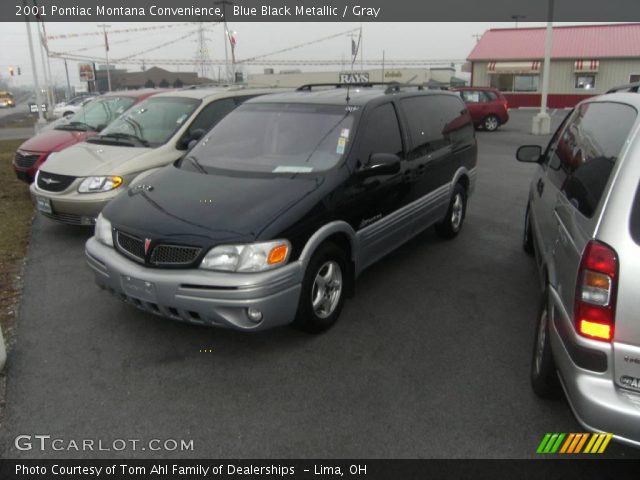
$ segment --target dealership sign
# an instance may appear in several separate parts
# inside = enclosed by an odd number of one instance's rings
[[[339,73],[339,83],[350,84],[365,83],[369,83],[370,79],[368,72],[362,72],[358,73]]]
[[[79,76],[81,81],[87,81],[85,82],[95,81],[95,75],[93,65],[90,63],[82,63],[78,65],[79,71]]]

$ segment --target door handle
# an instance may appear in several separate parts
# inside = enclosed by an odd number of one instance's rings
[[[537,183],[536,186],[537,191],[540,197],[541,196],[542,196],[544,189],[544,182],[542,178],[539,178]]]

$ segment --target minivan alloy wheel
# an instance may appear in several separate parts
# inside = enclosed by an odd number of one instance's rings
[[[339,264],[333,260],[329,260],[322,265],[318,271],[315,278],[311,293],[312,297],[312,304],[315,314],[321,318],[327,318],[334,312],[340,300],[342,293],[343,286],[342,271]]]
[[[456,193],[452,207],[451,214],[451,223],[454,230],[457,231],[460,229],[463,217],[464,209],[464,202],[463,197],[461,193]]]

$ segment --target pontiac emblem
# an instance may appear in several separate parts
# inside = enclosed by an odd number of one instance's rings
[[[151,242],[151,239],[146,238],[144,244],[144,248],[145,256],[148,253]]]

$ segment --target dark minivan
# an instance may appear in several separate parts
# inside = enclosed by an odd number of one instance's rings
[[[177,320],[254,331],[291,323],[305,331],[318,332],[333,326],[341,311],[345,296],[353,290],[354,280],[364,269],[432,224],[440,235],[449,239],[459,234],[476,178],[477,146],[471,117],[458,94],[403,85],[303,85],[295,92],[262,96],[248,101],[226,117],[179,161],[150,175],[115,198],[100,214],[94,236],[86,243],[86,256],[100,286],[143,310]]]

